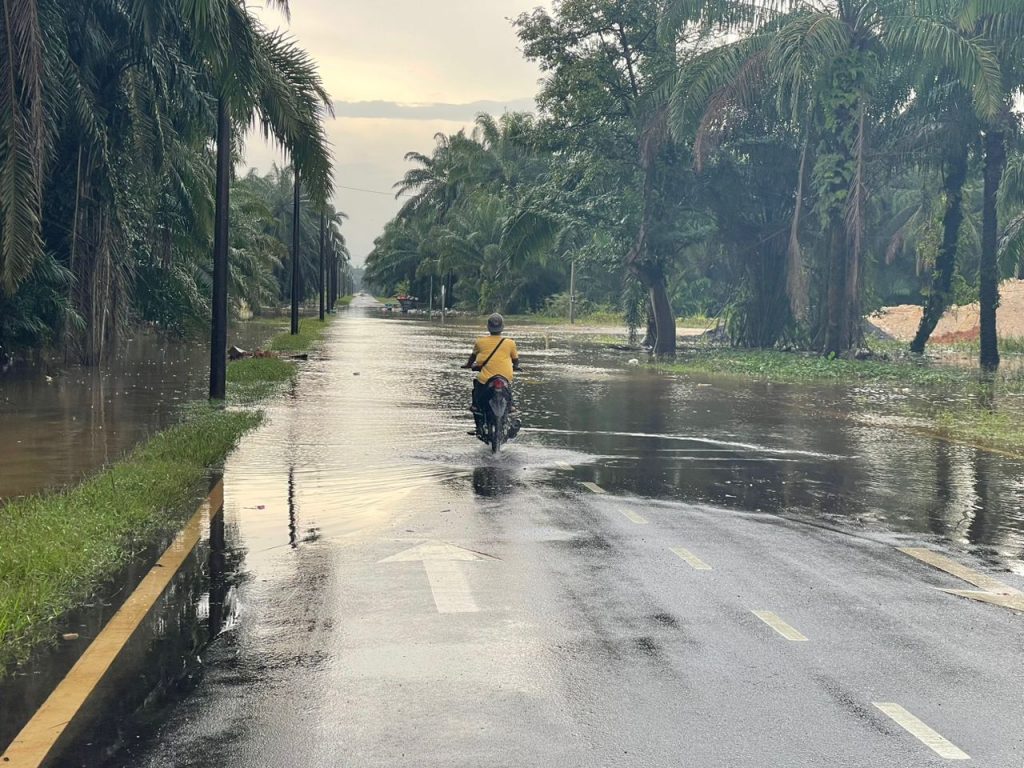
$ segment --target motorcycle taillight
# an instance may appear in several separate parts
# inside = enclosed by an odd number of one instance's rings
[[[501,378],[496,378],[493,383],[493,388],[497,390],[501,390],[505,388],[505,383]]]

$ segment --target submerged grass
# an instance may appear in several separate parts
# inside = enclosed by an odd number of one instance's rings
[[[656,369],[670,373],[697,374],[794,384],[876,385],[895,390],[917,390],[928,400],[928,395],[941,395],[942,406],[924,415],[917,409],[910,415],[930,422],[929,431],[952,440],[1001,451],[1024,457],[1024,416],[1018,406],[1011,404],[1024,389],[1024,376],[1021,372],[1000,374],[993,380],[984,380],[975,369],[940,364],[908,355],[899,356],[895,348],[886,350],[894,356],[892,360],[864,360],[830,359],[802,353],[710,347],[683,352],[674,363],[658,363]],[[1008,394],[1012,397],[998,408],[985,408],[978,405],[993,400],[997,393]]]
[[[928,388],[975,387],[981,378],[975,370],[935,364],[927,360],[908,357],[890,360],[867,360],[831,359],[818,355],[770,350],[750,350],[726,348],[709,348],[683,352],[673,363],[658,363],[658,370],[681,373],[701,373],[788,383],[836,383],[840,384],[876,382]],[[1024,391],[1024,377],[1004,374],[998,382],[1009,391]]]
[[[183,522],[199,499],[212,471],[219,467],[243,435],[259,424],[263,416],[258,410],[238,408],[264,399],[297,375],[296,362],[276,358],[252,358],[228,363],[229,408],[202,402],[185,407],[181,423],[158,434],[117,462],[71,489],[13,501],[0,509],[0,656],[0,679],[16,663],[26,660],[38,645],[56,639],[55,626],[67,611],[83,603],[133,559]],[[273,339],[270,347],[294,353],[307,350],[322,337],[326,324],[305,320],[298,338],[283,334]]]
[[[1005,410],[986,410],[958,408],[939,411],[935,418],[938,431],[952,440],[973,443],[980,446],[992,448],[1024,458],[1024,414]]]

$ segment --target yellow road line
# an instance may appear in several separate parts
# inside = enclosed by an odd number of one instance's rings
[[[596,484],[591,482],[583,482],[580,484],[592,492],[598,494],[606,494],[605,490]]]
[[[874,706],[941,757],[952,760],[971,760],[970,756],[957,747],[900,705],[895,703],[873,703]]]
[[[709,571],[713,569],[706,563],[685,548],[679,547],[674,547],[670,550],[688,564],[695,570]]]
[[[623,510],[622,513],[625,517],[635,524],[644,525],[648,524],[648,520],[632,510]]]
[[[908,547],[897,549],[906,554],[975,586],[993,595],[1008,597],[1024,597],[1024,593],[989,576],[973,570],[952,559],[933,550],[925,548],[912,548]],[[946,590],[959,595],[959,591]]]
[[[60,737],[105,675],[117,657],[199,541],[205,520],[223,506],[223,484],[219,481],[214,489],[144,578],[13,741],[0,759],[3,768],[37,768],[44,763]]]
[[[791,641],[798,642],[807,642],[808,638],[784,621],[774,612],[766,611],[760,611],[754,610],[752,613],[783,637]]]

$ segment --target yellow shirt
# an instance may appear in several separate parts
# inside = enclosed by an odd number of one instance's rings
[[[518,353],[514,340],[500,336],[489,335],[478,339],[475,344],[473,351],[475,355],[474,365],[482,364],[494,351],[499,342],[502,342],[500,347],[477,377],[478,382],[485,383],[495,376],[501,376],[511,382],[513,378],[513,360],[518,360]]]

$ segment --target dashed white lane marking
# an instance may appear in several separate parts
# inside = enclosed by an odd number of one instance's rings
[[[1024,613],[1024,593],[985,574],[975,571],[940,553],[926,548],[909,548],[896,548],[904,553],[970,584],[979,587],[981,591],[949,589],[941,589],[941,591],[966,598],[989,603]]]
[[[432,560],[425,560],[424,565],[437,611],[441,613],[457,613],[478,612],[479,610],[458,561]]]
[[[753,610],[753,614],[783,637],[791,641],[798,642],[805,642],[809,639],[793,627],[784,621],[774,612]]]
[[[582,482],[581,485],[596,494],[606,494],[605,490],[596,484],[592,482]]]
[[[622,513],[627,519],[636,524],[640,525],[644,525],[648,524],[648,520],[632,510],[623,510]]]
[[[688,564],[695,570],[709,571],[713,569],[705,562],[688,550],[681,547],[674,547],[670,550]]]
[[[901,727],[920,741],[941,757],[950,760],[971,760],[970,756],[957,747],[900,705],[895,703],[877,703],[872,704]]]

